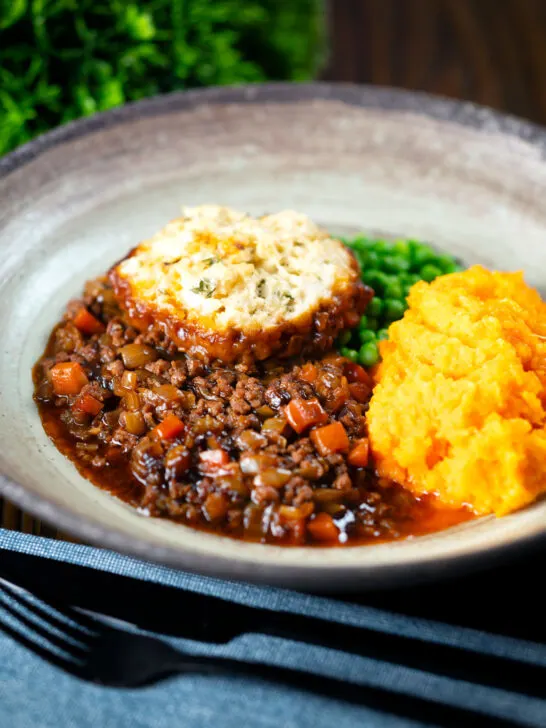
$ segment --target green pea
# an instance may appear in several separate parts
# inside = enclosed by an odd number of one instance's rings
[[[377,331],[377,340],[380,341],[388,339],[389,334],[388,333],[388,329],[384,328]]]
[[[368,317],[367,329],[374,331],[377,330],[378,326],[378,321],[376,318]]]
[[[409,296],[411,289],[412,288],[414,284],[410,283],[407,283],[403,285],[402,286],[403,295],[407,298]]]
[[[372,248],[377,254],[382,255],[391,251],[393,245],[383,240],[377,240],[372,242]]]
[[[343,331],[342,331],[339,337],[339,342],[341,346],[346,346],[349,342],[353,333],[349,330],[345,330]]]
[[[369,267],[362,271],[361,278],[364,283],[373,288],[376,281],[376,278],[379,273],[380,272],[375,269]]]
[[[402,286],[399,280],[395,277],[391,277],[391,279],[388,284],[384,289],[385,298],[398,299],[403,298],[403,293]]]
[[[380,271],[378,275],[379,275],[379,283],[382,290],[384,292],[392,282],[396,280],[396,277],[386,273],[387,272]]]
[[[382,263],[382,267],[386,272],[391,273],[397,274],[408,271],[410,267],[410,262],[406,258],[399,256],[393,255],[384,256]]]
[[[368,322],[369,324],[369,320],[367,315],[363,315],[360,320],[359,325],[359,329],[362,330],[368,329],[369,327]]]
[[[429,263],[425,265],[421,268],[420,274],[423,280],[430,282],[442,274],[442,270],[437,266]]]
[[[366,367],[370,367],[376,364],[379,359],[379,354],[376,342],[366,342],[360,349],[358,353],[358,357],[359,361],[362,365]]]
[[[433,250],[428,246],[419,243],[412,251],[411,261],[412,265],[411,266],[413,271],[418,271],[427,263],[435,260],[436,256]]]
[[[402,301],[397,299],[386,299],[384,309],[384,315],[388,320],[392,321],[400,319],[403,315],[406,307]]]
[[[361,344],[376,340],[376,334],[375,332],[368,329],[364,329],[359,332],[359,336]]]
[[[375,296],[368,305],[366,310],[368,315],[372,317],[378,317],[381,313],[383,307],[383,303],[380,297]]]
[[[363,274],[362,278],[363,282],[370,286],[374,291],[377,294],[381,295],[386,285],[391,278],[384,273],[375,269],[369,269]]]
[[[357,236],[351,241],[350,245],[357,250],[363,252],[367,251],[369,245],[369,241],[363,236]]]
[[[380,263],[380,259],[377,253],[373,250],[369,250],[367,253],[365,265],[368,268],[375,269],[379,267]]]
[[[359,358],[359,354],[356,350],[345,347],[342,347],[340,350],[341,355],[353,362],[356,362]]]
[[[451,256],[447,255],[442,255],[437,257],[435,264],[441,269],[444,274],[447,274],[455,272],[456,268],[455,262]]]
[[[411,255],[411,242],[407,240],[399,240],[394,243],[393,250],[396,254],[409,259]]]

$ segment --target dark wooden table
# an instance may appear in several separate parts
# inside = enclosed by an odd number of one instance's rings
[[[516,114],[546,125],[546,0],[330,0],[330,59],[323,75],[325,79],[403,87],[470,100]],[[4,527],[52,536],[57,532],[22,513],[13,505],[0,501],[0,522]]]
[[[521,116],[546,125],[546,0],[330,0],[331,52],[329,66],[323,75],[325,79],[395,86],[470,100]]]

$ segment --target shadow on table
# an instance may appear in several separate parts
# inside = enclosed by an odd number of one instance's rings
[[[334,597],[339,599],[389,611],[497,634],[546,644],[546,618],[544,602],[542,596],[542,575],[546,552],[545,548],[541,550],[529,551],[506,564],[465,576],[448,579],[448,572],[444,580],[397,589],[370,592],[362,594],[347,594]]]

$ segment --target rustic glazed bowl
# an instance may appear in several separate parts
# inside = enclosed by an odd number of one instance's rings
[[[321,549],[289,548],[239,542],[144,516],[87,482],[45,436],[32,397],[31,367],[42,352],[47,335],[69,298],[78,294],[85,280],[102,272],[179,211],[181,204],[222,203],[256,214],[290,208],[304,212],[336,233],[359,230],[424,239],[470,263],[505,269],[523,269],[530,284],[546,290],[546,133],[530,124],[475,106],[401,91],[330,84],[269,85],[188,92],[147,100],[59,128],[0,160],[0,430],[0,492],[24,510],[87,541],[172,566],[218,576],[311,589],[364,588],[441,575],[491,562],[536,541],[546,533],[546,501],[501,519],[485,518],[436,534],[400,542],[362,547]]]

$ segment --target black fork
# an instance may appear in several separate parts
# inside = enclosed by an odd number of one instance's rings
[[[404,716],[416,717],[439,726],[457,727],[478,720],[480,728],[537,724],[510,720],[498,714],[493,716],[454,704],[446,705],[399,692],[396,685],[388,688],[373,687],[309,673],[304,670],[238,660],[221,656],[201,656],[188,653],[157,638],[134,631],[125,622],[122,627],[73,608],[36,597],[0,578],[0,605],[9,618],[0,620],[0,630],[49,663],[77,678],[110,687],[125,688],[148,685],[174,674],[201,674],[242,675],[252,680],[264,679],[341,700]]]
[[[68,673],[81,679],[113,687],[134,687],[153,683],[171,674],[188,672],[197,673],[212,673],[231,671],[234,663],[240,668],[245,665],[232,660],[214,657],[203,657],[185,653],[160,639],[127,630],[93,617],[79,610],[41,600],[0,579],[0,605],[23,630],[17,629],[4,621],[0,628],[43,659]],[[247,666],[249,673],[252,666]]]

